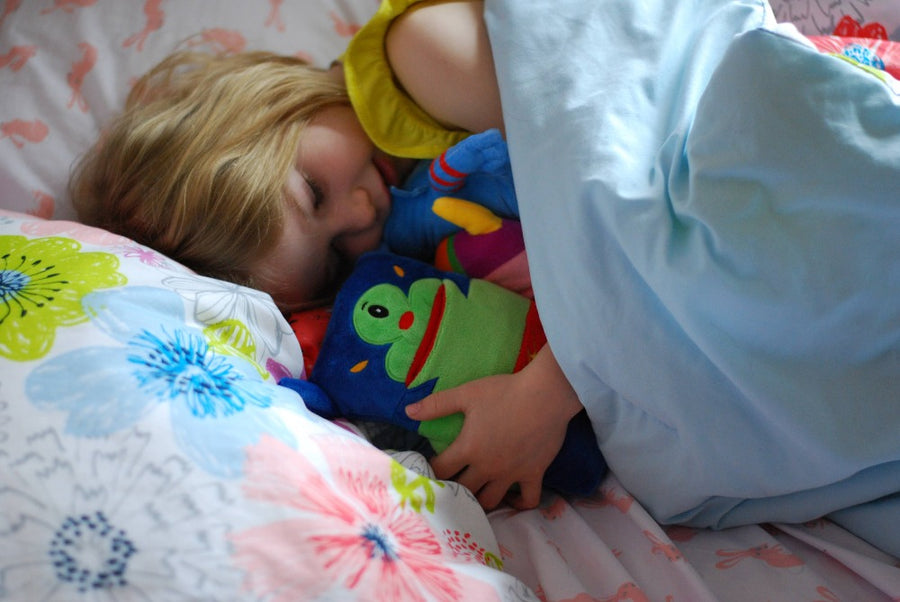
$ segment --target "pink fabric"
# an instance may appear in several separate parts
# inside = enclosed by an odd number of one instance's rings
[[[484,582],[469,579],[451,568],[455,555],[423,516],[394,497],[395,484],[391,483],[392,462],[387,455],[376,453],[369,445],[333,438],[334,447],[326,446],[334,479],[329,480],[307,458],[276,439],[267,437],[248,453],[247,480],[244,489],[248,497],[297,511],[296,516],[236,533],[231,538],[236,550],[237,563],[247,571],[246,588],[258,596],[286,601],[317,597],[339,583],[349,594],[376,601],[428,598],[448,602],[474,596],[487,600],[498,598]]]
[[[884,554],[825,519],[804,525],[759,525],[716,531],[657,525],[636,500],[610,475],[593,498],[581,500],[568,500],[550,495],[540,509],[524,512],[507,509],[494,512],[489,516],[501,549],[506,570],[522,579],[544,602],[588,602],[630,600],[746,602],[764,600],[834,602],[842,600],[890,601],[900,599],[900,562]]]

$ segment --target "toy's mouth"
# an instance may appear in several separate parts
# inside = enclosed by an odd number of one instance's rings
[[[441,283],[436,293],[426,329],[414,357],[407,375],[405,385],[408,387],[414,381],[421,371],[429,356],[434,346],[442,319],[446,304],[446,294],[445,285]]]

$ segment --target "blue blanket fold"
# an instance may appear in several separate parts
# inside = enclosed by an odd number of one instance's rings
[[[857,509],[900,490],[900,97],[890,76],[817,51],[798,37],[774,28],[765,2],[714,0],[660,0],[607,2],[486,0],[486,16],[500,84],[509,148],[537,303],[551,347],[586,408],[610,467],[659,521],[718,527],[768,520],[803,521],[843,509]],[[876,511],[857,512],[876,524],[865,536],[890,553],[900,555],[900,521],[895,504],[881,503]]]

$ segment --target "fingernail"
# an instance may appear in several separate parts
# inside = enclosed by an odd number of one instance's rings
[[[415,418],[415,416],[419,414],[420,408],[419,404],[415,403],[413,404],[407,405],[405,409],[407,416],[411,418]]]

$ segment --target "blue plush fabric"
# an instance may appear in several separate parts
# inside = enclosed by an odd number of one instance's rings
[[[900,491],[900,104],[896,82],[839,58],[820,54],[800,40],[772,30],[767,4],[746,0],[542,1],[486,0],[486,15],[501,88],[509,149],[537,303],[552,349],[587,409],[609,467],[660,521],[719,526],[771,520],[800,521],[870,503]],[[900,556],[900,520],[896,504],[883,503],[864,514],[872,526],[864,536]]]
[[[506,142],[498,130],[492,129],[469,136],[448,149],[432,161],[421,161],[402,187],[391,187],[392,208],[385,227],[384,240],[389,250],[398,254],[430,262],[434,257],[436,248],[442,240],[460,230],[465,225],[442,217],[434,211],[435,202],[441,198],[453,197],[474,203],[501,217],[518,219],[518,210]]]

